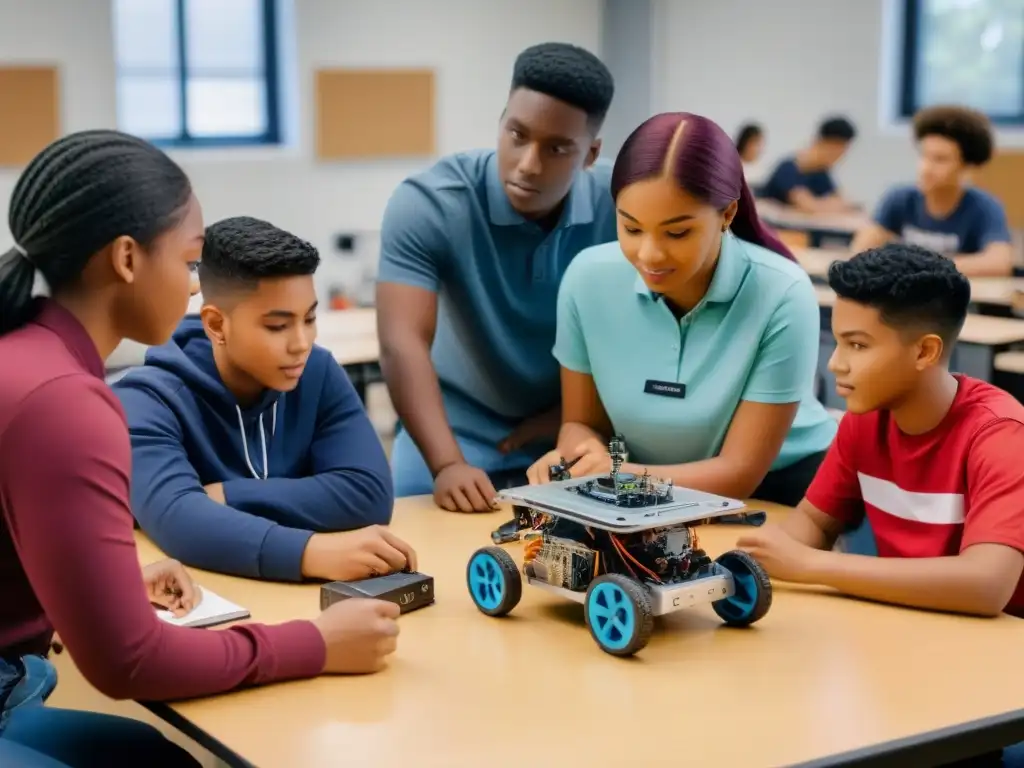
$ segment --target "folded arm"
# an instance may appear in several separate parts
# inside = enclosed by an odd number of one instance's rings
[[[382,445],[359,397],[341,366],[330,360],[319,398],[315,433],[310,449],[310,475],[302,478],[232,479],[222,483],[225,500],[228,507],[269,518],[283,525],[319,533],[343,531],[390,522],[393,508],[393,483],[386,455]]]
[[[1008,277],[1012,275],[1013,269],[1013,250],[1010,242],[992,242],[981,251],[975,254],[959,254],[954,256],[953,260],[959,271],[969,277]]]
[[[290,526],[215,501],[208,496],[185,450],[180,424],[171,410],[159,396],[147,389],[120,387],[118,392],[131,424],[132,472],[132,510],[142,529],[166,554],[194,567],[247,577],[297,581],[301,578],[301,560],[312,531]]]
[[[321,634],[311,622],[300,621],[274,626],[247,624],[216,632],[170,626],[158,619],[146,593],[134,540],[128,499],[131,456],[127,431],[113,396],[98,379],[83,383],[80,377],[68,377],[49,383],[23,403],[20,415],[6,428],[0,450],[0,479],[4,514],[21,563],[42,608],[85,678],[103,693],[115,699],[164,700],[210,695],[241,686],[316,675],[324,669],[325,649]]]
[[[1012,547],[993,543],[979,543],[967,547],[957,555],[928,558],[873,557],[832,551],[831,547],[844,525],[840,521],[819,510],[805,500],[780,526],[783,532],[804,547],[807,551],[795,550],[795,557],[800,564],[789,576],[794,582],[829,586],[849,595],[870,600],[940,611],[993,617],[1003,611],[1014,592],[1024,567],[1024,554]]]

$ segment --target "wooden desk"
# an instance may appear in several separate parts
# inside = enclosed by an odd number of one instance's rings
[[[362,400],[366,403],[366,389],[368,385],[381,380],[379,365],[380,352],[376,324],[376,310],[372,308],[353,308],[342,310],[323,312],[317,318],[317,344],[329,350],[344,368]]]
[[[987,381],[992,381],[997,356],[1006,351],[1013,345],[1024,342],[1024,319],[989,316],[971,313],[967,317],[951,359],[951,369]],[[843,408],[842,401],[834,392],[834,378],[827,369],[828,360],[836,346],[831,330],[831,310],[836,298],[835,293],[826,286],[816,285],[815,290],[821,311],[821,327],[818,372],[823,402],[830,408]]]
[[[402,618],[399,649],[386,671],[369,677],[321,678],[150,708],[231,764],[276,768],[352,765],[520,768],[524,765],[696,765],[721,766],[844,765],[843,751],[864,750],[902,765],[934,764],[936,729],[954,727],[960,743],[942,747],[949,760],[1024,738],[1024,690],[1013,671],[1024,668],[1024,622],[1007,617],[991,620],[946,616],[850,600],[808,589],[776,587],[773,607],[763,620],[748,630],[727,629],[706,605],[660,619],[650,645],[631,660],[616,659],[599,651],[583,622],[581,607],[527,585],[520,605],[505,619],[486,618],[472,604],[464,579],[469,556],[509,514],[464,515],[442,512],[422,498],[400,500],[393,527],[419,549],[421,570],[436,577],[437,604]],[[318,614],[318,586],[262,583],[198,572],[196,581],[249,608],[254,620],[274,622]],[[731,548],[745,526],[703,526],[702,543],[712,556]],[[997,738],[977,719],[1002,717],[1011,724]],[[139,535],[142,562],[158,559],[159,552]],[[759,503],[774,517],[785,512]],[[518,560],[520,546],[509,545]]]
[[[845,242],[849,242],[858,230],[870,223],[871,219],[867,213],[860,211],[845,213],[809,214],[771,200],[762,199],[757,201],[757,208],[759,217],[775,229],[805,232],[808,234],[808,246],[819,247],[824,240],[832,239]]]

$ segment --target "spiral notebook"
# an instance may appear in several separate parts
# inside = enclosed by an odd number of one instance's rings
[[[157,614],[160,619],[174,625],[196,628],[213,626],[249,617],[251,613],[247,609],[231,602],[209,590],[197,587],[202,597],[199,603],[187,614],[177,618],[169,611],[158,609]]]

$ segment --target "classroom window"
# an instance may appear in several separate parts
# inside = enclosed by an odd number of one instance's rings
[[[113,0],[117,77],[117,117],[119,129],[159,144],[174,146],[216,146],[279,143],[280,135],[275,17],[275,0]]]
[[[1024,124],[1024,0],[905,0],[903,59],[900,115],[908,118],[921,107],[942,103],[959,103],[986,112],[995,123]]]

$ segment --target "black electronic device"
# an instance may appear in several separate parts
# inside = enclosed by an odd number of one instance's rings
[[[368,598],[384,600],[397,604],[403,614],[434,603],[434,577],[418,572],[399,572],[383,576],[354,581],[335,581],[322,585],[320,593],[320,609],[323,610],[334,603],[350,598]]]

